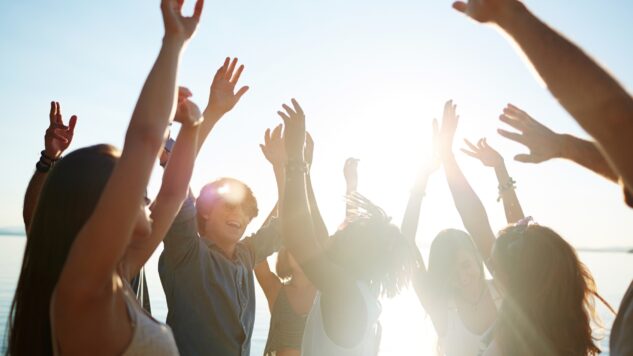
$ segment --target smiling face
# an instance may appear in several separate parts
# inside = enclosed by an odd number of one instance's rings
[[[206,237],[216,242],[221,245],[230,244],[236,244],[241,238],[251,218],[246,212],[242,204],[233,205],[223,200],[219,200],[210,212],[205,221],[205,225]]]
[[[477,285],[482,277],[481,269],[476,256],[468,250],[458,248],[456,256],[455,281],[454,279],[455,288],[464,291]]]

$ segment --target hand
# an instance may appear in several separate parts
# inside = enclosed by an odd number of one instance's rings
[[[216,73],[211,86],[209,102],[206,110],[214,112],[221,116],[233,108],[244,94],[248,91],[249,87],[245,86],[241,87],[235,94],[235,87],[244,69],[244,65],[240,65],[236,72],[234,73],[238,59],[234,58],[232,61],[227,57],[222,67],[220,67]]]
[[[359,159],[353,158],[348,158],[345,162],[343,174],[344,173],[347,189],[348,192],[356,191],[358,186],[358,174],[357,170]]]
[[[283,106],[285,112],[281,111],[278,111],[278,115],[283,119],[285,128],[284,134],[286,151],[288,160],[303,160],[304,146],[306,138],[305,117],[303,110],[295,99],[291,99],[294,109],[285,104]]]
[[[54,159],[58,159],[71,143],[73,138],[75,126],[77,121],[77,116],[75,115],[71,116],[68,127],[64,125],[59,102],[51,102],[51,106],[49,116],[50,122],[45,134],[45,153],[47,157]]]
[[[520,133],[510,132],[499,128],[498,133],[502,136],[525,146],[530,150],[530,154],[520,154],[513,157],[517,161],[527,163],[538,163],[561,156],[562,146],[562,136],[554,132],[531,117],[525,112],[509,103],[500,117],[501,121],[520,131]]]
[[[313,161],[314,147],[314,142],[310,133],[306,132],[306,138],[304,150],[304,158],[306,162],[309,167],[311,166]]]
[[[189,128],[198,126],[203,120],[203,118],[197,105],[188,99],[192,94],[187,88],[183,87],[179,87],[178,94],[177,104],[177,108],[175,116],[174,121],[181,123],[182,126]]]
[[[182,16],[182,7],[185,0],[161,0],[161,8],[165,30],[165,38],[177,38],[183,41],[186,41],[192,37],[198,25],[203,8],[204,0],[197,0],[196,2],[193,16],[189,17]]]
[[[262,152],[268,161],[275,167],[283,167],[286,162],[286,157],[284,140],[282,136],[282,124],[279,124],[271,133],[270,129],[266,130],[264,138],[265,143],[260,145]]]
[[[467,0],[466,2],[462,1],[457,1],[453,3],[453,8],[465,14],[475,20],[482,23],[493,22],[498,22],[501,17],[507,12],[511,5],[518,3],[516,0]]]
[[[458,125],[459,117],[456,113],[456,105],[453,104],[452,100],[445,102],[442,124],[438,134],[439,150],[442,157],[445,157],[452,154],[452,147],[455,133]]]
[[[479,160],[486,166],[496,168],[504,163],[503,157],[495,150],[487,144],[486,138],[483,138],[478,141],[477,145],[472,144],[471,142],[465,139],[464,141],[469,149],[461,149],[464,153],[470,156]]]

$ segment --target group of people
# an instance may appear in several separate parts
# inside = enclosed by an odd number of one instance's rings
[[[260,213],[254,194],[244,182],[224,177],[205,185],[196,197],[188,186],[198,153],[217,122],[236,105],[249,88],[237,86],[244,67],[228,57],[213,78],[208,106],[201,112],[188,89],[175,85],[182,50],[196,31],[203,9],[203,0],[197,0],[192,17],[182,16],[183,0],[161,0],[165,32],[160,53],[144,85],[129,124],[122,151],[105,144],[78,149],[61,158],[72,141],[77,117],[64,121],[59,103],[52,101],[45,145],[26,193],[23,215],[28,237],[22,267],[10,313],[7,355],[249,355],[255,315],[255,276],[264,291],[272,315],[265,356],[367,356],[379,353],[381,297],[393,297],[411,283],[438,336],[437,353],[450,356],[487,355],[594,355],[600,352],[593,334],[596,298],[611,308],[599,295],[591,274],[564,237],[524,215],[502,156],[483,139],[474,144],[466,140],[464,152],[494,169],[508,225],[495,235],[484,207],[455,160],[453,142],[459,119],[454,102],[446,102],[442,122],[433,121],[432,158],[420,166],[401,226],[394,225],[384,211],[358,192],[357,159],[345,161],[346,215],[334,234],[329,233],[319,211],[310,176],[314,142],[306,130],[306,115],[295,99],[278,111],[282,124],[266,132],[262,152],[273,168],[279,199],[263,224],[252,236],[242,238],[248,224]],[[514,105],[504,108],[500,120],[516,131],[499,130],[500,135],[528,147],[529,153],[516,156],[517,161],[537,163],[556,158],[569,159],[623,186],[626,203],[633,207],[633,162],[630,139],[633,135],[633,98],[603,69],[574,44],[546,25],[517,0],[471,0],[453,4],[454,8],[477,21],[497,26],[518,44],[559,102],[596,141],[588,141],[552,131]],[[442,167],[465,230],[445,229],[434,238],[427,263],[414,243],[428,177]],[[158,268],[168,307],[166,325],[152,319],[143,267],[161,241],[164,247]],[[611,355],[633,355],[633,283],[621,304],[609,338]],[[146,188],[157,158],[164,169],[162,184],[155,199],[148,198]],[[166,141],[171,121],[181,124],[177,139]],[[278,252],[275,272],[271,271],[266,257]]]

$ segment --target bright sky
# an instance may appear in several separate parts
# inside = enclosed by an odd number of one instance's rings
[[[211,77],[226,56],[236,56],[247,66],[241,82],[252,87],[237,108],[216,127],[198,160],[192,184],[195,189],[220,176],[234,176],[250,184],[258,198],[263,215],[249,228],[253,231],[274,204],[276,191],[272,171],[259,150],[265,128],[279,124],[275,111],[292,97],[299,99],[308,116],[308,128],[316,142],[313,181],[323,215],[333,230],[344,214],[342,165],[347,156],[359,157],[360,191],[384,208],[399,224],[417,169],[426,155],[432,117],[439,117],[444,100],[455,99],[462,118],[456,141],[487,136],[489,143],[501,151],[516,182],[524,210],[542,224],[551,226],[577,246],[633,246],[633,212],[624,209],[618,187],[568,162],[554,161],[535,166],[512,162],[512,157],[524,149],[497,136],[498,116],[506,103],[513,102],[556,131],[585,135],[536,80],[509,43],[492,28],[473,23],[451,9],[450,1],[300,0],[238,0],[219,2],[207,0],[199,31],[185,52],[178,82],[189,87],[201,109],[205,106]],[[0,189],[0,226],[20,226],[23,194],[43,145],[50,100],[60,100],[65,118],[77,113],[79,120],[72,149],[105,141],[121,146],[129,118],[141,87],[159,49],[163,32],[158,0],[64,1],[1,1],[0,6],[0,92],[3,128],[0,132],[0,166],[4,172]],[[626,0],[569,2],[537,0],[527,2],[534,11],[599,59],[629,88],[633,82],[633,52],[628,47],[633,27],[629,17],[633,4]],[[441,172],[431,180],[423,207],[418,243],[427,246],[439,229],[462,226]],[[494,172],[458,152],[463,169],[486,206],[495,230],[504,226],[503,208],[498,202]],[[157,168],[150,190],[156,192],[161,172]]]

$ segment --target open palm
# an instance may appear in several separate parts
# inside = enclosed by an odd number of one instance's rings
[[[161,6],[166,36],[175,36],[180,38],[185,41],[191,38],[195,32],[197,28],[202,12],[204,0],[197,0],[195,6],[194,12],[192,16],[188,17],[182,15],[182,8],[185,0],[161,0]]]

